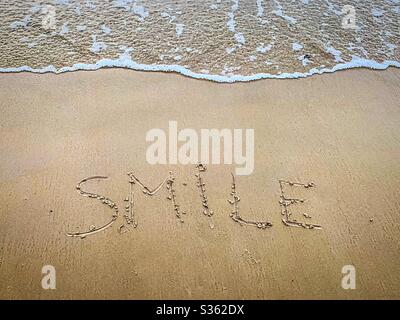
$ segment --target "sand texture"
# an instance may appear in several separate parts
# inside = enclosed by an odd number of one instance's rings
[[[198,298],[227,299],[318,299],[399,298],[400,223],[400,69],[389,69],[385,71],[352,70],[297,80],[263,80],[249,83],[221,84],[187,78],[176,74],[148,73],[117,69],[60,74],[0,74],[0,299],[110,298],[115,299],[193,299]],[[230,217],[233,207],[227,200],[231,198],[233,165],[209,165],[201,174],[204,191],[198,187],[198,168],[193,165],[148,165],[145,155],[149,143],[145,141],[146,132],[154,127],[167,130],[169,120],[177,120],[179,129],[226,128],[253,128],[255,132],[255,168],[252,175],[235,177],[235,191],[240,198],[240,217],[246,220],[268,222],[264,230],[248,224],[241,226]],[[316,186],[308,188],[287,185],[287,195],[308,199],[305,203],[290,207],[299,221],[321,225],[322,229],[310,229],[286,226],[282,223],[280,179],[307,184],[312,181]],[[170,169],[174,174],[173,195],[165,187],[152,197],[143,193],[138,182],[133,187],[137,227],[119,228],[124,223],[125,205],[131,201],[128,172],[153,189],[169,176]],[[107,224],[116,211],[98,200],[81,196],[76,189],[78,181],[91,176],[105,176],[109,178],[86,181],[83,189],[108,198],[118,206],[118,216],[112,226],[84,239],[66,236],[67,232],[81,232]],[[357,271],[357,289],[344,291],[341,286],[343,265],[354,265]],[[43,290],[41,270],[45,264],[56,267],[57,290]],[[204,195],[213,214],[211,218],[203,212]],[[173,203],[179,203],[181,223]]]

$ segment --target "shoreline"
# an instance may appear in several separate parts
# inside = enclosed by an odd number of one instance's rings
[[[60,74],[81,71],[97,71],[103,69],[123,69],[135,71],[169,73],[181,75],[190,78],[198,80],[203,80],[220,83],[232,83],[251,82],[260,80],[277,79],[281,80],[288,79],[302,79],[317,75],[330,74],[335,72],[355,69],[378,70],[386,70],[389,68],[400,68],[400,61],[387,60],[381,63],[368,59],[353,57],[352,61],[343,63],[339,63],[330,69],[326,68],[320,69],[314,68],[305,73],[296,72],[292,73],[272,74],[258,73],[250,76],[236,75],[230,76],[212,75],[201,73],[197,73],[179,65],[155,65],[139,64],[129,59],[116,60],[108,59],[102,59],[93,64],[78,63],[68,67],[56,68],[52,65],[39,69],[26,66],[11,68],[0,68],[0,73],[16,73],[27,72],[43,74],[51,73],[56,74]]]

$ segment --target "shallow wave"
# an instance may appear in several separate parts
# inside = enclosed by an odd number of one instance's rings
[[[136,70],[175,72],[194,78],[222,82],[248,81],[266,78],[298,78],[340,70],[361,67],[376,69],[384,69],[390,66],[400,67],[400,52],[399,47],[400,29],[399,24],[400,0],[347,1],[345,6],[338,0],[268,0],[243,1],[239,0],[174,1],[126,0],[90,1],[55,0],[46,4],[6,0],[0,4],[0,72],[15,72],[26,71],[42,73],[49,72],[59,73],[78,70],[95,70],[105,67],[118,67]]]
[[[175,72],[192,78],[213,81],[223,83],[246,82],[263,79],[290,79],[303,78],[317,74],[330,73],[341,70],[356,68],[367,68],[377,70],[384,70],[390,67],[396,67],[400,68],[400,62],[396,61],[385,61],[382,63],[355,57],[351,62],[338,64],[331,69],[327,68],[319,69],[315,68],[305,73],[296,72],[292,73],[270,74],[260,73],[252,75],[241,75],[225,76],[196,73],[179,65],[148,65],[138,64],[132,61],[115,60],[103,59],[94,64],[86,64],[78,63],[71,66],[58,69],[51,65],[40,69],[36,69],[28,66],[24,66],[13,68],[0,68],[0,72],[8,73],[19,72],[48,73],[61,73],[82,70],[97,70],[103,68],[108,68],[112,67],[119,68],[125,68],[139,71],[168,72]]]

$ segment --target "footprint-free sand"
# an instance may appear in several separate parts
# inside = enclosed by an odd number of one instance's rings
[[[367,299],[400,298],[400,244],[400,70],[392,68],[384,71],[350,70],[295,80],[264,80],[247,83],[221,84],[187,78],[174,74],[140,72],[118,69],[59,74],[0,74],[0,299],[103,299],[194,299],[198,298],[225,299]],[[246,219],[273,223],[272,228],[262,229],[249,225],[241,226],[230,218],[232,207],[229,202],[234,165],[210,165],[202,175],[209,207],[213,210],[213,222],[204,214],[194,165],[150,165],[146,160],[146,131],[155,128],[167,130],[170,120],[177,121],[179,128],[254,129],[255,138],[254,171],[250,176],[236,176],[236,190],[240,198],[240,215]],[[134,186],[135,208],[138,226],[119,232],[129,191],[129,171],[151,187],[156,187],[172,169],[175,179],[176,200],[182,208],[184,224],[178,221],[167,191],[163,190],[148,198],[138,185]],[[288,195],[307,199],[306,203],[291,206],[295,219],[322,225],[320,230],[285,226],[282,222],[279,179],[302,183],[315,182],[314,188],[288,188]],[[86,189],[111,198],[119,206],[119,216],[111,227],[82,239],[66,236],[67,232],[83,231],[109,222],[114,211],[97,200],[81,196],[74,187],[81,179],[96,175],[109,177],[84,184]],[[41,286],[43,265],[53,265],[56,270],[56,290],[44,290]],[[341,285],[344,265],[353,265],[356,269],[356,290],[344,290]]]

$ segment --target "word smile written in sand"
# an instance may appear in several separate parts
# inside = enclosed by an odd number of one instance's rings
[[[183,217],[186,213],[179,205],[177,192],[175,187],[176,179],[172,171],[170,171],[168,176],[163,179],[155,188],[150,188],[143,183],[133,172],[128,172],[129,182],[129,187],[128,194],[124,200],[125,206],[124,222],[118,229],[121,234],[127,231],[129,227],[136,228],[138,225],[137,214],[134,207],[135,203],[134,190],[134,186],[138,185],[142,192],[147,196],[152,197],[164,189],[166,193],[166,200],[172,204],[171,208],[174,212],[177,219],[182,223],[184,222]],[[320,229],[320,225],[298,221],[291,217],[293,213],[289,210],[291,205],[304,203],[306,199],[297,198],[293,198],[286,195],[285,188],[302,188],[307,189],[315,187],[314,182],[306,183],[293,182],[279,179],[280,195],[279,203],[281,208],[282,221],[286,226],[299,227],[307,229]],[[66,236],[84,238],[102,231],[112,226],[119,216],[119,209],[116,203],[108,197],[99,194],[84,190],[83,186],[87,181],[108,179],[104,176],[92,176],[82,180],[77,184],[76,189],[80,195],[100,201],[104,205],[108,206],[113,212],[110,221],[103,225],[99,226],[91,225],[87,231],[79,232],[68,232]],[[237,186],[235,177],[232,173],[232,179],[230,197],[227,202],[231,205],[230,218],[235,222],[242,226],[252,226],[262,230],[273,226],[269,221],[254,221],[243,218],[240,213],[239,206],[240,198],[237,191]],[[205,179],[204,175],[207,170],[206,166],[200,163],[196,167],[195,181],[199,192],[199,196],[202,204],[203,215],[209,219],[209,225],[212,230],[214,226],[213,218],[215,212],[210,208]],[[304,219],[312,219],[309,214],[303,213]]]
[[[163,130],[158,128],[149,130],[146,135],[146,142],[153,142],[148,148],[146,152],[146,159],[149,164],[175,164],[179,163],[183,165],[200,163],[207,164],[235,164],[240,167],[235,169],[236,175],[250,175],[254,169],[254,129],[248,129],[244,130],[246,143],[245,148],[245,154],[243,154],[243,129],[224,129],[220,130],[216,129],[201,129],[199,135],[195,129],[186,128],[178,131],[177,121],[169,121],[168,136],[168,160],[167,157],[167,133]],[[223,139],[223,149],[221,150],[221,139]],[[221,151],[223,152],[223,162],[221,162]],[[178,147],[178,142],[184,142],[179,148]],[[211,160],[210,157],[210,146],[211,148]]]

